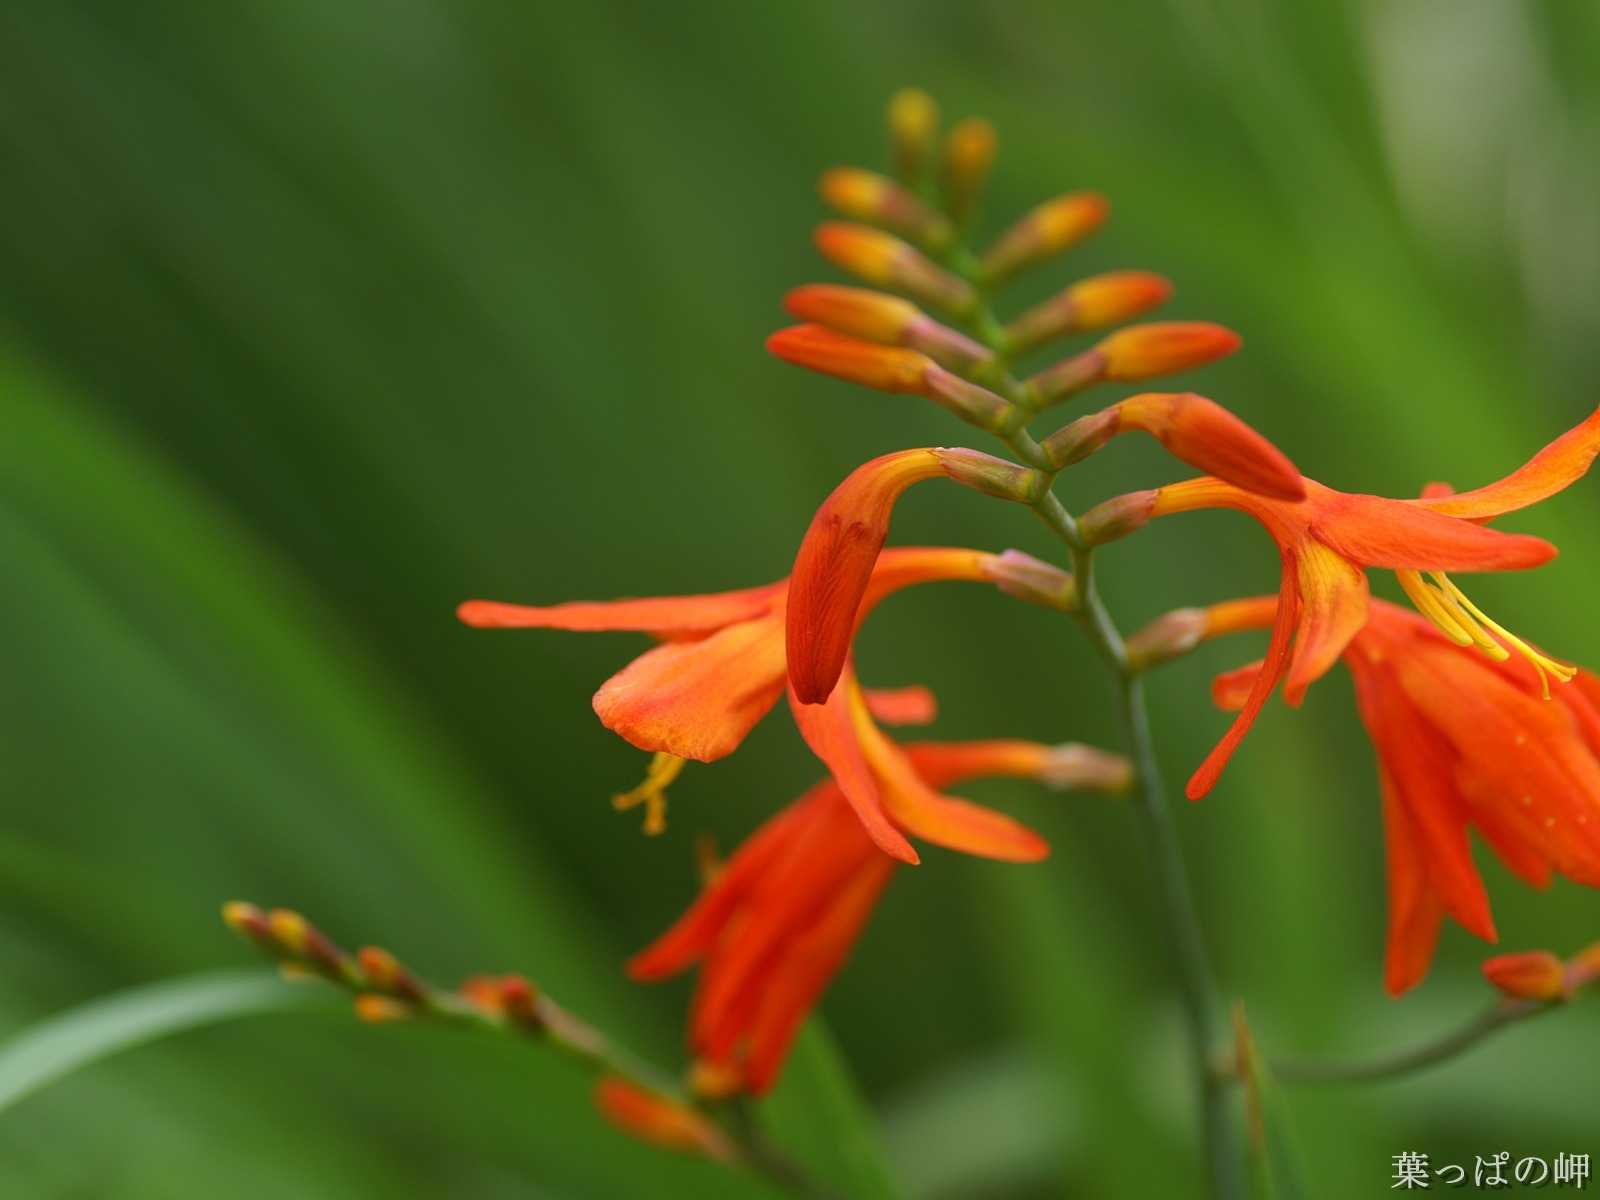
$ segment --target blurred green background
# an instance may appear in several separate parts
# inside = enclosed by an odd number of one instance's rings
[[[965,436],[932,405],[871,394],[781,365],[761,351],[788,286],[836,277],[809,249],[820,169],[881,162],[881,105],[908,82],[997,123],[1003,144],[988,226],[1070,186],[1107,191],[1117,217],[1091,246],[1013,289],[1016,305],[1099,268],[1156,268],[1180,288],[1163,315],[1224,321],[1247,337],[1245,353],[1182,382],[1224,400],[1330,485],[1402,495],[1437,477],[1468,487],[1505,473],[1600,399],[1600,7],[1563,0],[1141,0],[1137,3],[515,3],[509,0],[0,1],[0,1033],[129,984],[253,960],[216,919],[225,898],[301,907],[341,939],[384,943],[434,977],[517,969],[658,1058],[674,1062],[687,986],[636,989],[619,966],[690,899],[695,831],[730,845],[818,774],[785,717],[768,720],[735,757],[680,780],[667,836],[647,841],[606,803],[646,762],[594,721],[588,695],[644,643],[627,635],[469,632],[451,614],[467,596],[536,602],[742,587],[784,575],[814,505],[864,457]],[[1170,977],[1134,825],[1115,803],[992,784],[971,791],[1038,824],[1057,848],[1046,867],[1006,867],[935,852],[900,878],[823,1010],[878,1113],[893,1168],[910,1200],[1196,1195],[1196,1157]],[[759,1186],[628,1143],[588,1112],[584,1079],[535,1050],[426,1030],[362,1028],[340,1016],[280,1014],[182,1036],[79,1074],[0,1116],[0,1197],[588,1199],[767,1196]],[[1177,812],[1219,969],[1275,1054],[1381,1049],[1457,1022],[1483,1003],[1482,946],[1450,926],[1431,980],[1399,1003],[1381,993],[1382,855],[1372,756],[1338,672],[1295,714],[1274,703],[1213,796]],[[1437,1072],[1377,1089],[1295,1092],[1304,1155],[1322,1196],[1386,1195],[1393,1156],[1600,1153],[1594,1005],[1544,1018]],[[899,595],[867,627],[860,658],[876,683],[930,683],[944,699],[936,735],[1112,739],[1101,675],[1066,621],[953,584]],[[1232,513],[1164,522],[1104,555],[1103,588],[1128,627],[1173,606],[1270,588],[1277,563],[1262,533]],[[1539,574],[1474,581],[1479,603],[1560,654],[1600,664],[1595,480],[1509,522],[1565,547]],[[1506,949],[1574,949],[1600,935],[1600,899],[1570,884],[1531,894],[1481,853]],[[1185,777],[1226,724],[1206,701],[1208,676],[1255,651],[1215,646],[1153,682],[1155,726],[1173,781]],[[902,503],[895,538],[1051,551],[1024,513],[933,486]],[[1066,481],[1076,505],[1182,474],[1147,446],[1119,444]]]

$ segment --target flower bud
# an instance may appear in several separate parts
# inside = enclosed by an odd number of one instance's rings
[[[996,154],[997,139],[992,126],[982,118],[967,118],[952,128],[945,142],[942,187],[947,209],[959,223],[966,223],[973,216],[990,175]]]
[[[1133,319],[1164,303],[1172,294],[1172,285],[1163,277],[1152,272],[1128,270],[1105,273],[1077,282],[1014,320],[1006,328],[1006,349],[1013,356],[1023,355],[1059,336],[1087,332]]]
[[[1122,401],[1105,411],[1118,413],[1119,433],[1137,429],[1154,436],[1175,458],[1252,493],[1284,500],[1302,500],[1305,495],[1304,480],[1296,468],[1275,446],[1229,411],[1209,399],[1193,393],[1144,393]]]
[[[1120,431],[1120,420],[1116,409],[1112,408],[1078,419],[1045,439],[1041,446],[1052,468],[1060,470],[1079,462],[1101,449]]]
[[[1203,641],[1209,628],[1206,609],[1184,608],[1169,612],[1151,622],[1127,639],[1126,653],[1130,668],[1138,673],[1175,660],[1187,654]]]
[[[820,182],[820,191],[824,201],[844,216],[882,226],[937,250],[947,245],[953,235],[950,223],[943,215],[930,209],[902,186],[877,173],[853,167],[838,167],[825,172]]]
[[[825,222],[816,229],[815,240],[820,252],[837,266],[872,284],[905,292],[920,301],[957,315],[969,312],[976,295],[967,282],[937,266],[910,245],[892,235],[868,226],[845,222]]]
[[[973,425],[990,432],[996,432],[1005,426],[1013,411],[1013,406],[1002,397],[935,365],[930,365],[922,376],[920,393]]]
[[[416,1019],[420,1014],[418,1009],[410,1003],[390,997],[369,993],[356,996],[353,1002],[354,1014],[362,1021],[373,1024],[394,1023]]]
[[[1486,961],[1482,966],[1483,974],[1489,983],[1508,998],[1549,1003],[1569,999],[1565,965],[1555,954],[1541,950],[1501,955]]]
[[[984,572],[1003,592],[1041,607],[1070,612],[1076,610],[1077,600],[1074,578],[1072,574],[1020,551],[1012,549],[985,559]]]
[[[272,932],[266,913],[254,905],[238,901],[232,901],[223,906],[222,913],[225,923],[238,934],[272,955],[282,954],[282,950]]]
[[[1025,383],[1026,404],[1033,409],[1039,409],[1060,403],[1105,380],[1106,358],[1097,346],[1065,359],[1033,375]]]
[[[1060,790],[1089,789],[1116,794],[1128,791],[1132,787],[1135,776],[1132,765],[1125,757],[1083,744],[1070,743],[1052,747],[1036,778],[1046,785]]]
[[[927,355],[945,368],[967,376],[993,358],[989,350],[972,339],[933,320],[908,301],[873,290],[826,284],[811,284],[792,290],[785,298],[785,308],[801,320],[824,325],[839,332],[890,345],[903,345]]]
[[[1143,527],[1151,518],[1158,494],[1154,489],[1125,494],[1105,501],[1084,513],[1078,519],[1078,532],[1087,546],[1094,547],[1125,537]]]
[[[986,284],[993,285],[1006,279],[1020,269],[1061,252],[1080,242],[1098,229],[1109,216],[1109,207],[1104,197],[1092,192],[1074,192],[1055,198],[1036,207],[1010,227],[984,256],[981,263],[981,273]]]
[[[650,1090],[620,1076],[606,1074],[596,1083],[594,1094],[596,1106],[604,1117],[623,1132],[663,1149],[702,1156],[727,1165],[737,1161],[737,1151],[725,1133],[700,1112],[683,1103]]]
[[[1240,347],[1242,340],[1236,333],[1222,326],[1207,322],[1160,322],[1132,326],[1113,333],[1096,347],[1106,357],[1105,378],[1115,381],[1133,382],[1187,370],[1229,355]]]
[[[1026,503],[1032,499],[1042,479],[1036,471],[978,451],[964,448],[940,448],[934,451],[949,478],[970,488],[998,498]]]
[[[893,726],[927,725],[936,719],[938,708],[936,696],[926,686],[912,685],[895,689],[862,689],[862,697],[871,716],[881,724]]]
[[[818,325],[801,325],[780,330],[767,338],[766,347],[770,352],[789,362],[871,388],[894,393],[922,391],[922,379],[926,370],[934,365],[925,355],[897,346],[887,346],[844,335]]]
[[[365,983],[377,992],[418,1003],[426,1001],[427,993],[421,982],[388,951],[378,947],[368,946],[360,949],[356,956],[357,965]]]
[[[276,909],[266,915],[273,936],[285,950],[315,972],[340,981],[353,976],[353,964],[343,950],[299,913],[285,909]]]
[[[907,88],[896,93],[891,99],[888,109],[888,123],[892,155],[897,176],[914,187],[926,176],[932,158],[940,124],[940,116],[937,104],[930,95],[921,89]]]

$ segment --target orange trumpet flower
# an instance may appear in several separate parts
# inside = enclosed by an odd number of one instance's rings
[[[1186,792],[1192,800],[1207,794],[1277,683],[1285,681],[1285,700],[1297,706],[1309,685],[1326,672],[1369,618],[1368,568],[1392,568],[1421,612],[1455,644],[1476,646],[1492,658],[1503,659],[1513,649],[1531,662],[1548,689],[1546,675],[1569,678],[1573,669],[1545,656],[1491,620],[1468,599],[1444,572],[1518,570],[1538,566],[1556,556],[1556,547],[1537,537],[1502,533],[1484,528],[1481,523],[1553,495],[1584,475],[1600,448],[1599,410],[1506,478],[1474,491],[1448,496],[1439,488],[1423,499],[1407,500],[1341,493],[1306,479],[1306,498],[1298,503],[1260,495],[1214,478],[1193,479],[1141,495],[1148,517],[1212,507],[1235,508],[1257,518],[1278,545],[1283,577],[1265,669],[1259,673],[1232,727],[1191,779]]]
[[[709,1096],[770,1090],[794,1036],[827,985],[843,965],[897,865],[865,833],[837,780],[819,784],[759,828],[718,871],[687,913],[627,965],[631,977],[643,981],[663,980],[699,962],[701,969],[691,1011],[688,1043],[699,1059],[693,1075],[697,1091]],[[1005,775],[1036,778],[1056,786],[1125,787],[1129,771],[1122,759],[1083,747],[1050,747],[1020,740],[895,746],[920,787],[930,790],[975,777]]]
[[[1600,886],[1600,678],[1581,670],[1547,702],[1537,664],[1525,656],[1490,657],[1468,652],[1428,620],[1395,604],[1373,600],[1364,623],[1341,652],[1354,680],[1357,705],[1378,755],[1388,859],[1389,915],[1386,988],[1397,995],[1421,981],[1430,964],[1444,915],[1481,938],[1496,940],[1488,899],[1472,858],[1467,829],[1474,826],[1512,872],[1535,887],[1545,887],[1554,871],[1587,886]],[[1281,602],[1266,597],[1214,606],[1208,613],[1206,636],[1272,624]],[[1238,709],[1266,670],[1257,662],[1220,678],[1214,690],[1219,705]]]

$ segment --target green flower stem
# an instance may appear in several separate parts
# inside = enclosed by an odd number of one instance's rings
[[[1028,405],[1022,384],[1010,373],[1003,329],[977,279],[974,255],[958,246],[945,261],[979,288],[968,329],[994,353],[984,381],[1017,407],[1015,417],[999,435],[1019,461],[1041,473],[1047,480],[1032,508],[1070,552],[1078,602],[1073,614],[1110,673],[1119,725],[1136,773],[1139,823],[1161,896],[1160,906],[1172,950],[1186,1018],[1194,1072],[1197,1081],[1211,1191],[1216,1200],[1233,1200],[1244,1195],[1243,1139],[1233,1111],[1230,1076],[1212,1067],[1228,1036],[1224,1010],[1211,966],[1154,748],[1139,673],[1129,664],[1124,639],[1094,586],[1094,548],[1085,543],[1075,519],[1052,490],[1056,475],[1040,445],[1025,428],[1035,411]]]
[[[1272,1064],[1272,1074],[1283,1083],[1357,1083],[1380,1082],[1423,1070],[1461,1054],[1509,1025],[1559,1006],[1553,1002],[1506,999],[1455,1031],[1416,1047],[1387,1054],[1345,1061],[1329,1060],[1292,1061]]]

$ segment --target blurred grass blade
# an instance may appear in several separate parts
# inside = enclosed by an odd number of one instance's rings
[[[154,984],[114,994],[41,1021],[0,1046],[0,1112],[66,1075],[108,1057],[174,1033],[233,1018],[304,1006],[318,998],[307,989],[297,988],[269,973],[250,971],[210,973]]]
[[[793,1048],[781,1084],[763,1111],[773,1138],[814,1176],[854,1200],[900,1200],[901,1190],[895,1185],[879,1145],[872,1116],[828,1031],[816,1018],[802,1030]]]
[[[1263,1200],[1309,1200],[1312,1194],[1288,1102],[1259,1051],[1245,1016],[1243,1005],[1236,1003],[1232,1011],[1240,1076],[1244,1089],[1247,1112],[1252,1195]]]

